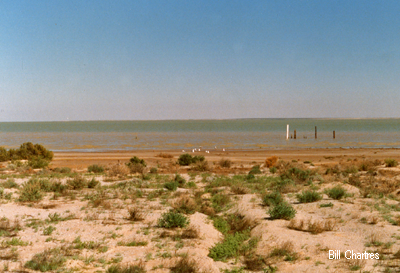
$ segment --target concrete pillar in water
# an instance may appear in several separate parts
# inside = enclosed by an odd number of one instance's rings
[[[287,124],[287,130],[286,139],[289,139],[289,124]]]
[[[315,139],[317,139],[317,126],[315,126]]]

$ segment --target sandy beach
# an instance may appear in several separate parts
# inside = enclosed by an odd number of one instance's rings
[[[188,150],[184,151],[194,155],[201,155],[205,156],[207,161],[212,162],[216,162],[223,158],[230,159],[236,164],[249,164],[257,162],[253,164],[260,164],[264,162],[267,157],[276,156],[283,160],[290,161],[294,160],[303,161],[311,161],[315,164],[319,165],[324,164],[336,164],[342,160],[347,160],[347,158],[362,160],[373,160],[377,159],[382,160],[389,158],[400,160],[400,149],[379,149],[359,148],[349,149],[337,148],[329,149],[301,149],[279,150],[227,150],[224,152],[221,150],[210,150],[210,154],[203,151],[193,153]],[[138,150],[134,151],[95,152],[55,152],[52,167],[61,167],[84,168],[92,164],[101,164],[105,165],[118,163],[118,161],[123,162],[127,162],[131,157],[136,156],[145,160],[151,165],[155,165],[159,162],[170,162],[172,159],[167,159],[157,156],[161,153],[171,154],[176,159],[183,153],[182,150]]]

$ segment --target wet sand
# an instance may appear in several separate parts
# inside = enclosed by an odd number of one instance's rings
[[[262,164],[268,156],[276,156],[283,160],[288,161],[294,160],[301,161],[312,161],[315,165],[326,164],[336,164],[342,160],[348,161],[349,159],[358,161],[393,158],[400,161],[400,149],[394,149],[356,148],[352,149],[334,148],[327,149],[301,149],[279,150],[229,150],[225,151],[219,150],[210,150],[210,154],[204,151],[192,153],[187,150],[186,151],[193,155],[203,155],[211,163],[219,161],[222,158],[229,159],[235,164]],[[91,152],[55,152],[51,167],[58,167],[85,168],[90,165],[95,164],[107,165],[111,164],[127,162],[131,157],[136,156],[145,160],[149,166],[155,166],[160,163],[175,161],[183,153],[182,150],[138,150],[134,151]],[[161,153],[173,155],[173,158],[163,158],[157,155]]]

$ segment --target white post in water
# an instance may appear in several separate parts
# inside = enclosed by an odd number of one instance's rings
[[[288,141],[289,137],[289,124],[287,124],[287,131],[286,138]]]

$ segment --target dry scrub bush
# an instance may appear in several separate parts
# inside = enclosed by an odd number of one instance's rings
[[[191,226],[187,228],[182,232],[181,238],[184,239],[194,239],[199,238],[200,234],[199,229],[193,226]]]
[[[199,161],[192,165],[191,170],[194,171],[203,172],[210,171],[212,170],[207,161],[205,160],[203,161]]]
[[[15,219],[12,223],[9,219],[5,218],[1,218],[3,219],[0,219],[0,235],[7,236],[13,236],[17,235],[14,233],[10,233],[10,232],[14,232],[22,229],[19,219]]]
[[[183,195],[174,202],[172,206],[177,212],[188,214],[193,214],[197,209],[197,205],[194,199],[190,197],[187,195]]]
[[[263,271],[263,270],[265,266],[265,259],[262,257],[253,253],[254,254],[246,256],[244,260],[245,268],[246,269],[252,271]],[[265,272],[270,272],[268,271],[264,271]]]
[[[270,254],[269,257],[285,257],[285,260],[290,261],[295,260],[297,257],[297,253],[294,252],[294,246],[292,242],[291,241],[287,241],[282,243],[273,249]]]
[[[278,161],[278,157],[274,156],[270,156],[272,157],[268,157],[265,161],[265,166],[269,168],[274,167]]]
[[[134,264],[118,265],[112,265],[107,269],[106,273],[144,273],[146,272],[145,268],[145,264],[142,260]]]
[[[195,273],[199,272],[199,269],[197,263],[193,260],[188,257],[188,253],[177,262],[175,266],[172,267],[170,272],[173,273]]]
[[[223,168],[230,168],[232,164],[232,161],[229,159],[227,159],[223,158],[219,160],[218,165]]]
[[[126,165],[116,164],[112,166],[111,166],[108,172],[108,174],[110,177],[127,176],[125,175],[129,174],[129,169]]]
[[[230,229],[229,233],[235,233],[253,229],[258,223],[255,219],[251,219],[247,217],[246,217],[238,212],[235,212],[235,213],[228,215],[226,219],[227,222],[230,227]]]
[[[173,158],[173,155],[166,153],[160,153],[156,155],[156,157],[167,158]]]
[[[356,186],[360,189],[360,193],[364,198],[371,197],[371,195],[382,195],[380,194],[386,195],[390,194],[397,190],[400,186],[400,184],[398,181],[391,179],[386,179],[388,178],[378,180],[373,176],[368,176],[361,179],[353,178],[349,179],[349,184]]]
[[[298,220],[292,219],[287,226],[290,229],[307,232],[309,232],[312,234],[318,234],[327,231],[332,231],[336,225],[336,222],[332,220],[318,221],[314,221],[313,223],[311,219],[310,218],[307,222],[303,220]]]
[[[365,266],[366,262],[365,260],[361,259],[344,259],[347,261],[345,261],[348,265],[350,270],[353,271],[357,271],[361,272],[361,269]]]
[[[145,171],[145,166],[141,164],[137,163],[132,163],[128,165],[130,172],[130,173],[134,174],[136,173],[143,174]]]
[[[231,191],[235,194],[241,195],[243,194],[247,194],[248,192],[248,188],[247,188],[242,184],[233,184],[231,187]]]
[[[133,221],[141,221],[145,219],[145,215],[144,214],[140,209],[136,207],[133,207],[128,209],[129,217],[126,219]]]
[[[15,260],[17,259],[19,255],[17,251],[14,249],[1,249],[0,254],[0,260]]]

